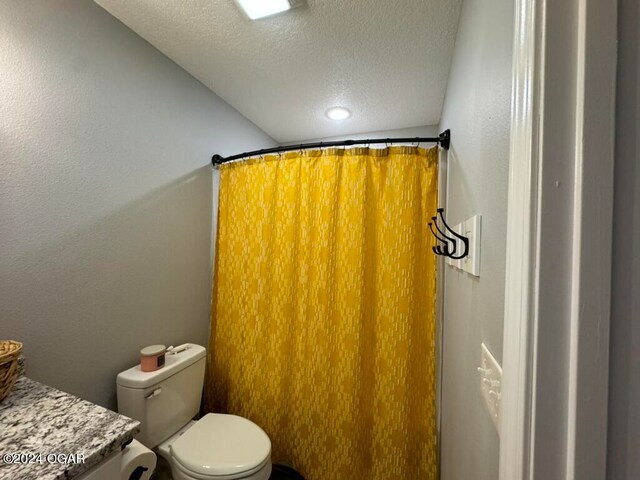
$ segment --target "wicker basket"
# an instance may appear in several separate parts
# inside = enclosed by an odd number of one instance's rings
[[[0,340],[0,402],[8,395],[18,376],[18,358],[22,350],[22,343],[16,341],[6,340]]]

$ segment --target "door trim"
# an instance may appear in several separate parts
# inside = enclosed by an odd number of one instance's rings
[[[606,451],[612,228],[617,2],[596,0],[516,0],[512,108],[512,130],[508,205],[500,476],[500,480],[603,479],[606,471]]]

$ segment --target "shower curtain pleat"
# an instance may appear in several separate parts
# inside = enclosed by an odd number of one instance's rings
[[[231,413],[251,419],[266,431],[273,443],[272,460],[295,466],[309,480],[357,480],[438,479],[435,385],[435,311],[436,261],[427,224],[437,208],[437,148],[393,147],[385,149],[316,150],[255,159],[221,166],[219,210],[206,406],[209,411]]]

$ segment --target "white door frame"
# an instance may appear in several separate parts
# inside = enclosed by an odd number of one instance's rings
[[[617,0],[516,0],[511,142],[508,205],[507,250],[500,462],[500,480],[585,480],[605,478],[607,419],[611,257],[613,210],[613,163],[617,14]]]

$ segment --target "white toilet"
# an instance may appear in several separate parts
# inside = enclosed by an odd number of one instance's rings
[[[165,367],[153,372],[142,372],[139,365],[122,372],[117,377],[117,399],[119,412],[141,422],[141,431],[135,438],[149,448],[153,449],[170,463],[174,480],[268,480],[271,473],[271,443],[265,432],[251,421],[234,415],[208,414],[196,421],[192,420],[199,412],[205,369],[205,348],[198,345],[188,344],[174,349],[180,353],[166,355]]]

